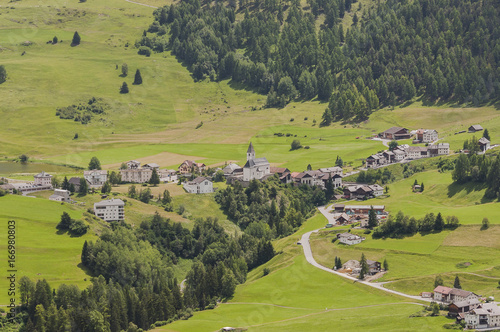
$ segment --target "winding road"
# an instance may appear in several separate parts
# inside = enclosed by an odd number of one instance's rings
[[[324,266],[316,262],[313,256],[309,241],[310,235],[319,231],[319,229],[303,234],[300,242],[303,248],[304,254],[308,262],[315,267],[322,270],[356,282],[390,293],[408,298],[419,301],[432,302],[435,300],[428,298],[423,298],[419,296],[415,296],[396,291],[383,287],[383,283],[373,283],[360,280],[356,278],[343,273],[338,272]]]

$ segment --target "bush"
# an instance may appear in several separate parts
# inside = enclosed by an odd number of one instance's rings
[[[29,157],[27,155],[23,154],[20,156],[19,157],[19,161],[20,159],[21,163],[25,163],[28,162]]]
[[[179,215],[183,215],[185,211],[185,209],[184,205],[179,205],[178,210],[177,208],[177,212]]]
[[[266,267],[266,268],[263,269],[263,276],[265,276],[269,274],[270,273],[270,269]]]
[[[149,47],[145,46],[141,46],[140,48],[139,46],[138,53],[140,55],[144,55],[148,57],[150,57],[151,53],[151,49]]]

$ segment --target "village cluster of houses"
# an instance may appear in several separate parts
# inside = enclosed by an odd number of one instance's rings
[[[329,222],[330,227],[334,225],[346,225],[355,223],[360,222],[360,227],[364,228],[368,227],[368,220],[370,211],[373,209],[379,221],[386,219],[388,215],[384,205],[355,205],[335,204],[332,212],[333,220]],[[346,243],[345,244],[351,245],[356,243]],[[359,243],[360,242],[365,239],[363,238]],[[343,243],[345,242],[339,241]]]
[[[422,297],[432,297],[435,301],[449,304],[449,311],[448,316],[457,318],[457,321],[464,321],[466,328],[471,329],[493,328],[500,327],[500,308],[494,303],[485,303],[481,302],[480,296],[472,292],[460,289],[441,286],[437,286],[432,293],[422,293]]]
[[[444,143],[430,144],[438,141],[438,134],[436,130],[430,129],[418,129],[415,133],[411,133],[408,129],[400,127],[393,127],[379,134],[379,138],[393,140],[408,139],[412,137],[417,137],[412,143],[429,143],[429,146],[411,146],[407,144],[399,145],[393,149],[384,151],[380,153],[374,154],[368,157],[365,162],[366,168],[375,168],[386,165],[412,160],[430,157],[448,155],[450,151],[449,143]]]

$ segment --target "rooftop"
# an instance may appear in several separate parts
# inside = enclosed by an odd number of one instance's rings
[[[123,206],[126,204],[120,199],[111,199],[109,200],[105,200],[95,203],[94,206]]]

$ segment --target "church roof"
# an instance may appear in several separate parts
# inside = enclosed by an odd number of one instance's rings
[[[247,152],[248,153],[255,153],[255,151],[251,142],[250,142]]]
[[[255,167],[264,166],[268,166],[270,165],[268,161],[265,157],[261,157],[263,158],[260,158],[248,160],[244,166],[244,168]]]

